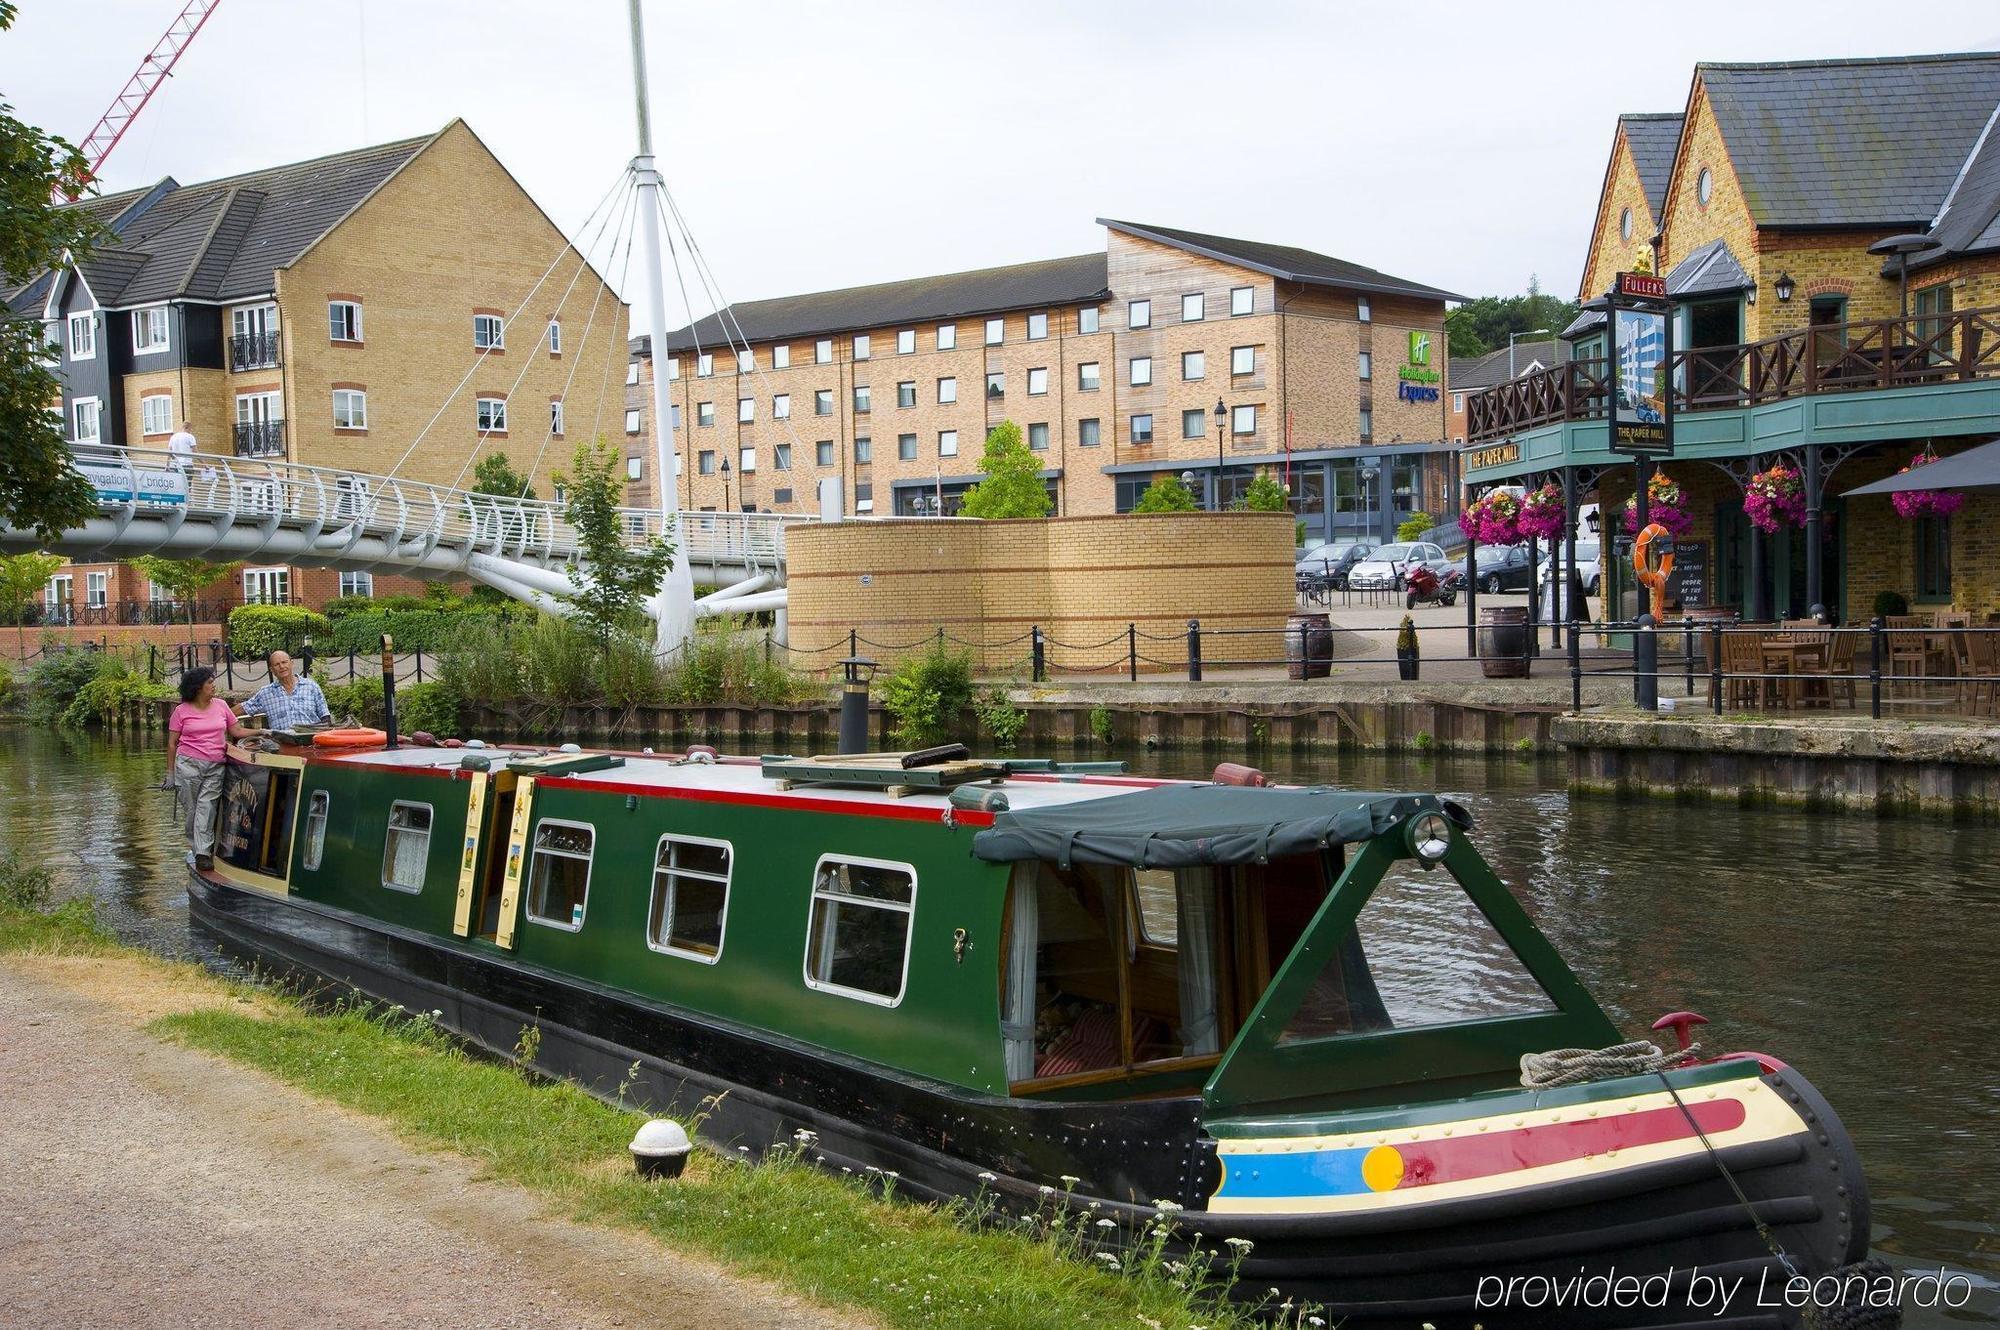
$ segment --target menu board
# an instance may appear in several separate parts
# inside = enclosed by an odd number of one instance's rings
[[[1684,609],[1711,605],[1709,543],[1704,541],[1676,540],[1674,547],[1675,563],[1668,590],[1669,602]]]

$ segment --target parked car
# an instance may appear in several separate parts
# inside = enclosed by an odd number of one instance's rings
[[[1354,565],[1369,555],[1376,548],[1372,543],[1352,540],[1322,542],[1303,551],[1295,559],[1295,570],[1297,574],[1324,578],[1329,586],[1338,589],[1345,585],[1347,576]]]
[[[1587,595],[1596,597],[1600,592],[1601,582],[1600,541],[1596,539],[1578,539],[1576,549],[1577,572]],[[1537,568],[1538,585],[1547,586],[1551,580],[1550,557],[1545,554]],[[1483,590],[1484,558],[1482,553],[1482,586]]]
[[[1347,576],[1347,587],[1359,590],[1393,589],[1400,586],[1403,578],[1411,567],[1421,564],[1427,566],[1442,579],[1453,567],[1440,546],[1427,542],[1408,542],[1382,546],[1352,567]]]
[[[1482,593],[1489,594],[1527,589],[1533,575],[1526,544],[1507,546],[1482,546],[1477,552],[1477,568],[1478,588]],[[1461,556],[1454,565],[1463,573],[1467,573],[1467,559]]]

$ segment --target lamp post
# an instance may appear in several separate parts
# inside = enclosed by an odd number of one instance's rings
[[[1362,483],[1362,501],[1364,510],[1374,518],[1375,534],[1378,538],[1382,536],[1381,522],[1374,503],[1374,482],[1379,476],[1379,467],[1372,464],[1363,464],[1358,473]]]
[[[1509,353],[1509,379],[1516,377],[1516,368],[1515,345],[1519,338],[1530,336],[1553,336],[1551,330],[1546,328],[1514,332],[1510,332],[1508,345]]]
[[[1184,488],[1192,495],[1197,479],[1192,469],[1182,471],[1180,478]]]
[[[1911,256],[1939,248],[1941,242],[1929,235],[1909,233],[1889,236],[1869,246],[1868,253],[1896,257],[1899,282],[1901,317],[1907,321],[1909,315],[1908,269]]]
[[[1224,455],[1224,433],[1228,418],[1228,410],[1223,400],[1219,397],[1213,409],[1218,441],[1217,471],[1214,483],[1212,511],[1221,511],[1221,489],[1223,481]]]
[[[729,496],[729,478],[731,470],[731,466],[725,455],[720,462],[720,472],[723,488],[723,502],[721,511],[727,513],[731,511]]]

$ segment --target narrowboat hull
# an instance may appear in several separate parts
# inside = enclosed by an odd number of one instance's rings
[[[1270,1291],[1326,1307],[1330,1324],[1418,1326],[1788,1326],[1797,1320],[1775,1295],[1786,1273],[1774,1243],[1802,1274],[1824,1274],[1865,1257],[1868,1225],[1866,1184],[1853,1146],[1830,1107],[1798,1073],[1775,1065],[1738,1080],[1799,1129],[1605,1169],[1601,1150],[1539,1168],[1531,1185],[1455,1188],[1446,1200],[1329,1212],[1238,1203],[1228,1213],[1215,1208],[1227,1168],[1248,1169],[1258,1149],[1296,1156],[1286,1141],[1219,1143],[1203,1123],[1199,1095],[1100,1103],[1027,1100],[973,1093],[523,964],[498,948],[425,934],[326,905],[235,885],[217,875],[191,872],[190,914],[232,948],[282,971],[439,1015],[440,1023],[485,1049],[508,1056],[526,1025],[540,1029],[536,1066],[606,1093],[639,1072],[626,1097],[660,1112],[701,1113],[710,1144],[760,1153],[805,1128],[818,1134],[809,1155],[830,1170],[895,1172],[898,1190],[929,1200],[987,1192],[1019,1212],[1045,1205],[1051,1180],[1082,1178],[1073,1198],[1120,1222],[1120,1243],[1157,1216],[1157,1200],[1182,1205],[1181,1234],[1209,1246],[1248,1239],[1237,1290],[1255,1299]],[[1571,1129],[1589,1131],[1600,1114],[1649,1114],[1665,1081],[1635,1078],[1549,1099],[1575,1105]],[[1551,1290],[1605,1273],[1643,1280],[1648,1304],[1624,1309],[1550,1305]],[[1465,1120],[1419,1131],[1434,1138],[1509,1129],[1466,1100]],[[1603,1147],[1613,1158],[1628,1139],[1608,1136]]]

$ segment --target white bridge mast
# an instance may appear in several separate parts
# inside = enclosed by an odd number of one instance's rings
[[[668,352],[660,229],[662,180],[653,158],[641,0],[628,0],[638,141],[638,151],[630,166],[636,181],[650,307],[649,328],[653,373],[653,405],[655,428],[655,488],[664,529],[674,540],[677,548],[656,598],[657,650],[664,652],[684,646],[693,636],[695,616],[694,597],[686,533],[674,530],[677,452],[673,438],[668,376],[663,367]]]

